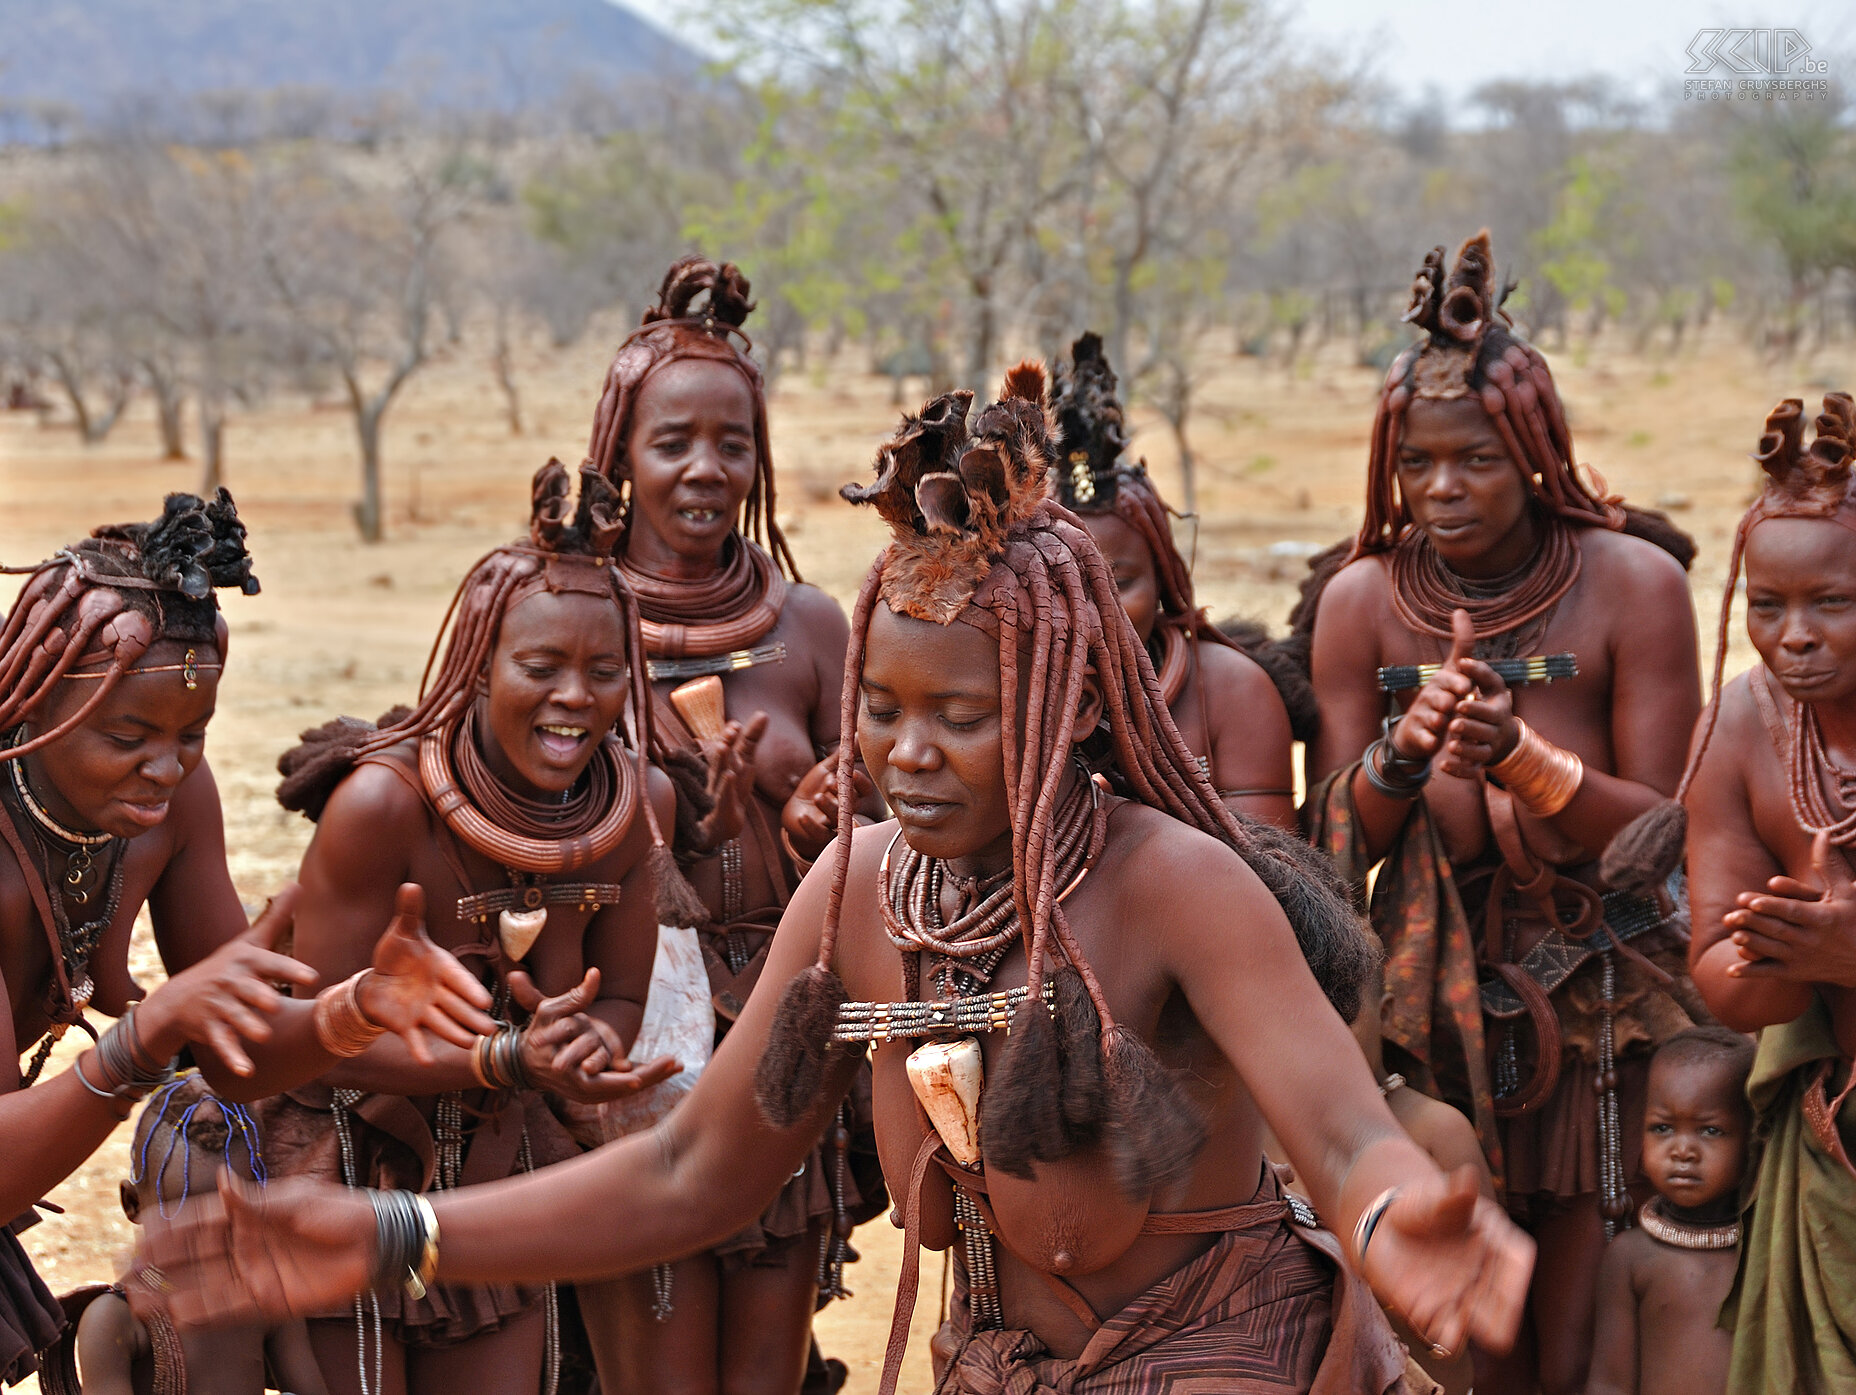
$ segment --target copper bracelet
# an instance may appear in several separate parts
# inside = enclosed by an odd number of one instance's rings
[[[358,1005],[358,983],[370,970],[362,970],[340,983],[322,991],[315,1000],[314,1019],[315,1034],[319,1045],[336,1058],[347,1059],[360,1055],[384,1033],[385,1029],[369,1020]]]
[[[782,826],[779,836],[782,846],[795,865],[802,877],[815,865],[817,858],[807,858],[798,853],[787,830]]]
[[[1489,767],[1489,771],[1519,804],[1537,817],[1549,818],[1563,810],[1580,789],[1584,775],[1584,763],[1577,754],[1554,745],[1541,737],[1518,717],[1516,722],[1520,735],[1514,749],[1499,762]]]

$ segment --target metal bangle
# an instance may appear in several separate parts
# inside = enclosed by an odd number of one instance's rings
[[[1400,1193],[1402,1188],[1395,1186],[1386,1189],[1376,1197],[1362,1213],[1354,1228],[1353,1237],[1355,1257],[1358,1270],[1364,1275],[1367,1249],[1386,1211]]]
[[[1431,762],[1427,759],[1420,765],[1396,754],[1388,738],[1383,736],[1369,745],[1363,757],[1362,768],[1369,785],[1377,792],[1389,799],[1408,800],[1415,798],[1429,782],[1432,774]],[[1393,759],[1386,759],[1389,751]]]
[[[89,1093],[114,1105],[128,1102],[114,1092],[105,1090],[92,1083],[82,1065],[83,1057],[81,1053],[72,1063],[72,1069],[82,1085]],[[128,1117],[124,1114],[120,1117]]]

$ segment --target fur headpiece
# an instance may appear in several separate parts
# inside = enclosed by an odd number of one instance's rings
[[[664,364],[684,359],[706,359],[726,364],[742,375],[751,390],[757,463],[755,479],[745,503],[742,526],[750,536],[767,547],[788,577],[799,578],[789,549],[774,519],[774,487],[762,372],[751,355],[752,344],[741,327],[756,305],[749,298],[750,284],[735,265],[689,255],[675,262],[666,273],[655,305],[645,311],[640,326],[620,346],[608,370],[596,414],[585,464],[603,474],[620,491],[632,473],[626,450],[637,400],[647,379]]]
[[[1052,412],[1058,426],[1058,456],[1057,493],[1060,502],[1073,511],[1105,511],[1113,509],[1123,466],[1121,461],[1128,444],[1123,408],[1116,395],[1117,377],[1104,354],[1100,335],[1087,331],[1073,342],[1068,373],[1059,366],[1054,372]],[[1144,474],[1144,464],[1133,467]]]
[[[986,406],[968,427],[972,392],[958,391],[933,399],[917,416],[905,416],[896,434],[878,450],[876,480],[868,486],[845,485],[840,494],[850,503],[874,505],[895,533],[883,572],[882,598],[894,612],[946,625],[962,611],[1004,550],[1007,532],[1048,496],[1047,476],[1056,456],[1044,408],[1045,379],[1041,365],[1026,361],[1008,373],[1000,401]]]
[[[1848,393],[1830,393],[1823,398],[1823,410],[1815,422],[1815,439],[1808,449],[1803,446],[1804,404],[1800,398],[1785,399],[1769,413],[1754,458],[1766,474],[1762,497],[1755,507],[1761,517],[1826,517],[1839,511],[1849,502],[1852,456],[1856,449],[1856,406]]]

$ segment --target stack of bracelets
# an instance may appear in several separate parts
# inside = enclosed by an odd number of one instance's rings
[[[374,1212],[377,1229],[376,1288],[397,1282],[414,1301],[424,1298],[438,1266],[439,1227],[433,1207],[424,1195],[404,1190],[369,1190],[367,1194]]]
[[[1364,755],[1362,768],[1369,785],[1379,793],[1389,799],[1406,800],[1415,798],[1429,782],[1432,772],[1430,757],[1412,758],[1399,753],[1391,738],[1391,726],[1396,719],[1388,718],[1383,734],[1368,747]]]
[[[136,1006],[131,1003],[120,1019],[104,1032],[90,1052],[102,1083],[94,1082],[85,1070],[82,1055],[72,1065],[83,1087],[93,1095],[126,1106],[121,1112],[124,1118],[135,1103],[176,1077],[175,1061],[153,1064],[142,1044],[134,1022]]]
[[[472,1053],[473,1070],[480,1084],[488,1090],[521,1091],[533,1088],[523,1066],[521,1055],[524,1029],[511,1025],[505,1025],[492,1036],[479,1038]]]
[[[314,1023],[317,1042],[334,1057],[348,1059],[363,1053],[385,1030],[366,1017],[359,1005],[358,990],[360,982],[371,970],[363,970],[320,993],[315,1000]]]

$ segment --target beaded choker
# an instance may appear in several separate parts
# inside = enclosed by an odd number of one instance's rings
[[[1656,1196],[1644,1204],[1639,1213],[1639,1219],[1643,1228],[1653,1239],[1670,1246],[1692,1250],[1729,1250],[1738,1246],[1740,1238],[1740,1228],[1737,1220],[1710,1226],[1701,1226],[1679,1220],[1669,1215],[1664,1197]]]

